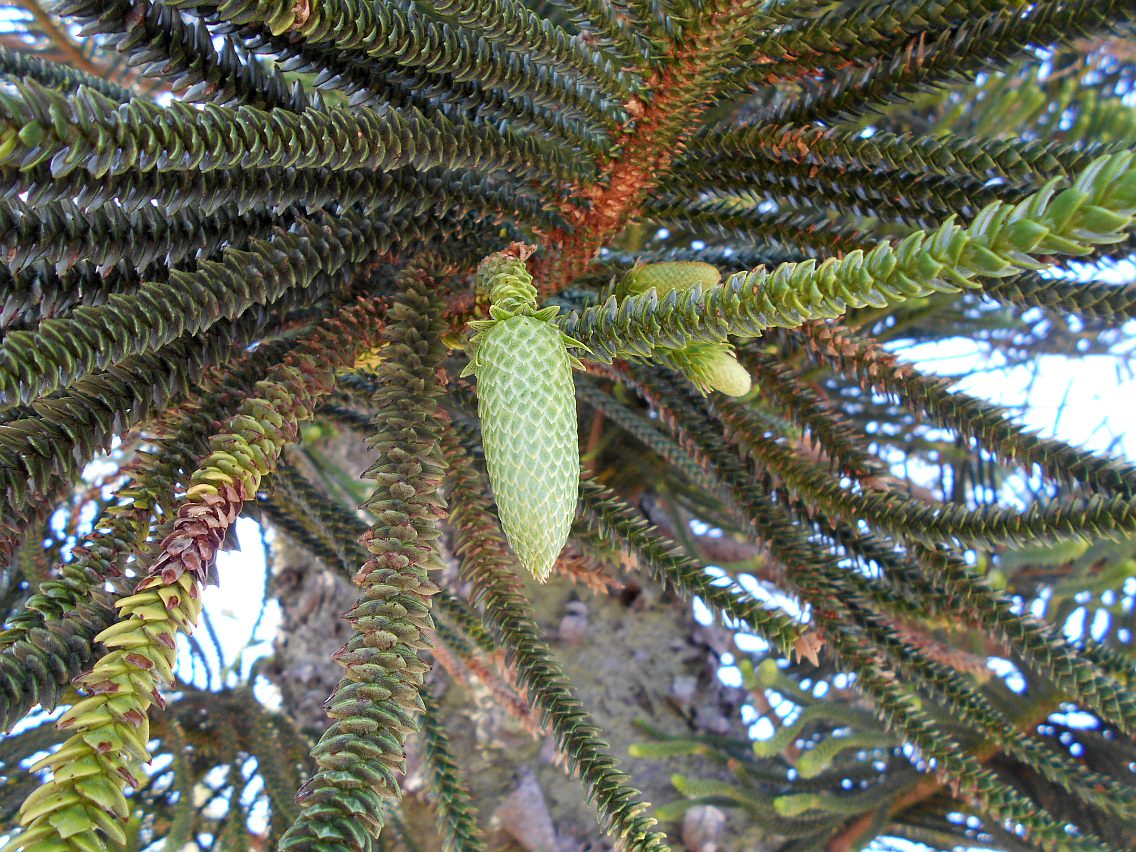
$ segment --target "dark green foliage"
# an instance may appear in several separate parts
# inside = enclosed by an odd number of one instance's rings
[[[510,131],[458,126],[441,116],[430,119],[414,113],[405,118],[388,110],[332,108],[326,111],[310,108],[300,113],[269,112],[251,107],[215,107],[203,112],[176,102],[165,110],[138,99],[121,106],[88,89],[67,97],[28,82],[17,87],[18,96],[4,98],[3,123],[18,130],[5,141],[3,163],[25,168],[50,159],[54,175],[64,176],[81,167],[96,177],[130,171],[208,171],[239,167],[249,169],[272,167],[387,170],[408,163],[420,169],[442,164],[450,168],[465,166],[514,169],[522,175],[550,173],[556,179],[579,174],[531,135],[522,139]],[[141,129],[152,124],[163,128],[160,134],[147,133]],[[78,126],[89,127],[90,136],[74,133]]]
[[[1034,434],[1003,409],[907,363],[896,348],[962,338],[1019,366],[1041,355],[1122,355],[1136,310],[1136,125],[1132,3],[1124,0],[775,0],[693,3],[682,0],[231,0],[65,0],[51,12],[24,0],[0,21],[0,373],[0,724],[69,703],[62,730],[33,722],[0,744],[0,813],[15,850],[127,848],[490,849],[492,803],[475,801],[446,691],[475,681],[531,732],[547,734],[620,848],[663,851],[687,808],[698,804],[743,811],[770,849],[852,849],[898,837],[946,848],[1129,849],[1136,845],[1134,612],[1136,469],[1129,461]],[[688,617],[692,600],[736,632],[738,672],[767,737],[662,734],[646,718],[634,759],[699,758],[707,770],[673,777],[679,800],[648,810],[535,620],[544,590],[522,586],[483,477],[477,388],[461,377],[490,309],[474,284],[479,261],[523,243],[540,303],[583,348],[574,390],[584,472],[576,521],[549,580],[616,597],[650,580]],[[190,672],[168,670],[240,512],[265,521],[299,548],[305,578],[328,570],[359,585],[326,734],[313,745],[253,692],[273,667],[227,659],[211,619],[185,646]],[[399,805],[406,740],[417,735],[439,834],[428,837]],[[712,265],[658,290],[632,283],[662,273],[641,264],[678,260]],[[362,484],[334,458],[353,444],[372,454]],[[991,673],[992,657],[1015,667],[1022,692]],[[269,583],[282,609],[300,605]]]
[[[1136,470],[1122,460],[1090,454],[1056,440],[1042,438],[1015,425],[1001,409],[986,402],[949,389],[946,381],[924,375],[902,363],[870,341],[861,341],[835,325],[811,327],[803,338],[817,360],[836,365],[842,370],[882,392],[895,395],[922,416],[996,453],[1008,464],[1036,465],[1049,476],[1067,483],[1083,482],[1101,491],[1129,496],[1136,485]]]
[[[580,776],[607,829],[629,849],[642,851],[669,849],[662,834],[654,830],[655,820],[644,813],[646,806],[637,800],[636,791],[624,785],[627,779],[599,737],[599,729],[589,722],[587,711],[580,704],[540,636],[537,625],[525,614],[526,606],[510,569],[514,560],[490,515],[483,485],[455,434],[447,433],[444,447],[451,474],[446,493],[451,505],[450,516],[458,537],[456,552],[462,559],[464,577],[474,584],[474,600],[484,606],[484,617],[506,652],[506,659],[516,669],[519,684],[527,690],[542,723],[552,731],[560,751],[566,756],[570,768]]]
[[[926,91],[958,81],[970,81],[980,69],[1009,63],[1021,56],[1027,45],[1065,42],[1096,33],[1119,20],[1132,21],[1133,9],[1122,0],[1081,0],[1046,2],[1032,3],[1018,15],[1002,9],[964,21],[961,26],[926,30],[892,42],[891,48],[863,62],[835,70],[804,96],[780,98],[761,112],[762,119],[770,122],[841,121],[871,113]]]
[[[438,799],[439,821],[449,849],[475,851],[485,850],[485,846],[479,834],[476,817],[471,807],[470,798],[459,777],[459,769],[450,753],[444,729],[438,718],[438,706],[428,690],[421,693],[424,706],[422,717],[423,742],[425,749],[425,757],[431,773],[431,784]]]
[[[41,84],[66,91],[73,91],[81,85],[90,86],[113,100],[124,102],[129,101],[133,94],[127,89],[96,77],[74,70],[63,64],[45,61],[33,55],[15,51],[5,46],[0,46],[0,68],[5,76],[15,78],[25,77],[35,80]]]
[[[737,588],[713,583],[700,565],[687,557],[674,545],[653,535],[642,515],[597,484],[586,480],[582,484],[581,502],[584,521],[591,530],[604,537],[616,548],[633,551],[645,567],[660,581],[672,585],[685,597],[692,598],[696,595],[725,620],[732,622],[769,640],[772,645],[786,655],[792,654],[795,643],[803,632],[802,626],[757,604]]]
[[[356,630],[352,639],[334,655],[346,673],[326,707],[334,722],[311,752],[319,768],[296,795],[301,808],[299,819],[281,840],[280,849],[369,849],[383,827],[382,800],[400,795],[396,773],[403,767],[402,740],[418,727],[413,715],[424,710],[419,694],[426,667],[418,658],[419,651],[430,646],[423,633],[431,628],[430,599],[437,591],[426,572],[440,568],[437,521],[445,506],[440,495],[442,466],[436,369],[444,352],[438,341],[440,328],[426,290],[426,273],[414,268],[399,281],[405,288],[389,312],[388,356],[380,370],[373,405],[383,412],[399,411],[398,417],[386,417],[368,441],[381,459],[365,474],[377,482],[377,492],[366,505],[378,521],[362,539],[371,555],[353,579],[362,589],[359,601],[345,616]]]

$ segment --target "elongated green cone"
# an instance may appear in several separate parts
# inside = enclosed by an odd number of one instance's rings
[[[523,262],[528,251],[515,247],[486,259],[479,270],[479,286],[489,291],[492,319],[473,322],[475,353],[468,371],[477,374],[479,409],[486,463],[504,532],[520,562],[541,582],[545,581],[568,537],[578,497],[579,451],[572,367],[577,363],[567,351],[569,341],[552,321],[556,308],[537,309],[536,292]]]
[[[554,561],[567,540],[577,500],[579,465],[576,410],[570,359],[557,327],[528,316],[516,316],[498,323],[479,343],[478,385],[479,407],[487,467],[503,528],[517,556],[541,583],[550,575]]]

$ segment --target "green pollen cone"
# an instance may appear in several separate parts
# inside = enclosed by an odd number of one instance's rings
[[[678,367],[703,394],[716,391],[734,397],[740,397],[749,392],[753,383],[748,372],[738,361],[730,344],[726,342],[696,342],[677,350],[669,350],[670,357]]]

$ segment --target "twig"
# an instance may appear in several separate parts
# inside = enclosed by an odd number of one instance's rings
[[[908,791],[895,797],[888,806],[888,815],[884,825],[890,824],[904,811],[924,801],[944,789],[950,783],[935,775],[927,775],[911,786]],[[826,844],[826,852],[852,852],[859,849],[870,839],[868,835],[876,824],[877,811],[870,811],[855,818]],[[1021,720],[1017,726],[1020,730],[1028,730],[1041,723],[1060,706],[1061,700],[1056,698],[1041,702],[1028,717]],[[987,763],[1002,751],[994,743],[988,743],[973,751],[974,757],[981,763]]]
[[[45,10],[34,0],[16,0],[19,4],[32,15],[40,30],[59,50],[68,64],[93,76],[104,77],[107,70],[89,59],[50,13]]]

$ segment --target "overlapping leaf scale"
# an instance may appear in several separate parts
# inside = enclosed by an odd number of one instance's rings
[[[674,230],[688,230],[702,237],[709,235],[730,242],[779,248],[805,257],[822,258],[851,251],[866,241],[867,233],[856,223],[836,220],[831,210],[819,209],[813,202],[802,208],[783,204],[771,204],[766,195],[749,192],[733,193],[704,190],[695,196],[659,193],[643,204],[643,214],[653,223]]]
[[[644,67],[647,59],[655,52],[649,41],[631,23],[616,4],[602,0],[558,0],[557,5],[565,9],[596,46],[609,53],[625,67],[631,66]]]
[[[334,171],[319,169],[220,170],[208,172],[130,172],[93,181],[81,171],[55,178],[46,164],[21,171],[0,169],[0,186],[7,186],[10,193],[25,193],[26,205],[36,208],[68,198],[83,213],[114,205],[129,215],[141,210],[145,216],[154,215],[155,203],[162,217],[183,211],[195,211],[202,217],[223,216],[301,204],[309,209],[332,205],[367,213],[380,210],[389,217],[409,208],[417,212],[460,210],[505,217],[509,220],[547,227],[563,226],[563,220],[526,186],[514,182],[504,175],[491,178],[474,171],[437,169],[418,171],[407,166],[386,172]]]
[[[81,25],[81,33],[86,36],[102,35],[109,46],[125,56],[129,64],[145,76],[162,80],[183,99],[190,101],[207,101],[219,104],[248,104],[267,108],[278,107],[298,111],[312,105],[302,85],[288,83],[278,69],[268,69],[253,59],[245,59],[236,49],[237,43],[228,33],[210,33],[202,20],[188,21],[165,3],[134,4],[128,0],[61,0],[57,9],[58,14]]]
[[[860,131],[795,124],[771,124],[761,123],[705,132],[693,138],[685,155],[675,166],[677,172],[688,170],[713,175],[717,169],[757,168],[757,163],[804,165],[869,174],[887,171],[901,172],[924,180],[931,177],[955,178],[972,181],[967,187],[978,187],[995,178],[1033,190],[1052,177],[1073,178],[1100,156],[1111,152],[1103,146],[1076,147],[1017,140],[972,139],[949,135],[925,136],[880,131],[866,136]]]
[[[436,372],[445,354],[439,338],[442,328],[421,269],[411,268],[401,277],[399,294],[387,314],[388,344],[378,371],[375,430],[367,441],[380,458],[364,475],[377,481],[374,494],[366,505],[377,519],[363,541],[371,555],[354,577],[361,589],[359,601],[344,615],[355,629],[350,640],[333,656],[346,672],[326,706],[333,722],[311,753],[320,768],[297,793],[301,814],[279,843],[280,850],[370,850],[383,827],[383,802],[401,796],[396,773],[404,767],[403,741],[418,727],[414,717],[424,709],[419,695],[428,666],[418,655],[430,645],[424,633],[431,628],[430,599],[438,591],[427,572],[441,568],[438,519],[446,510],[440,491],[443,467],[439,445],[443,413],[438,405],[441,389]]]
[[[125,261],[110,267],[101,268],[81,259],[63,273],[58,273],[53,264],[42,262],[33,263],[14,276],[6,266],[0,264],[0,330],[33,328],[42,320],[63,314],[79,305],[103,304],[112,293],[132,293],[146,280],[161,280],[169,272],[164,267],[155,266],[139,271]]]
[[[756,41],[755,50],[761,61],[755,71],[766,71],[774,79],[789,70],[799,71],[801,63],[822,62],[825,55],[839,55],[844,63],[869,60],[904,37],[954,27],[958,22],[988,15],[1005,15],[1007,11],[1002,0],[869,0],[852,5],[838,5],[813,18],[795,20],[795,25]]]
[[[599,93],[571,78],[477,37],[465,29],[430,20],[417,13],[386,5],[372,5],[361,0],[329,0],[308,7],[306,17],[297,16],[298,8],[289,0],[228,0],[215,8],[218,20],[237,25],[262,24],[275,35],[292,31],[313,45],[327,44],[338,50],[365,54],[374,58],[394,58],[402,65],[452,73],[458,79],[477,79],[482,85],[500,88],[513,95],[529,95],[536,103],[573,109],[595,121],[611,126],[624,118],[621,107],[607,102]],[[181,0],[170,4],[180,9],[212,5],[211,0]]]
[[[733,275],[721,285],[706,289],[673,290],[660,299],[654,291],[569,314],[559,321],[564,332],[585,344],[598,360],[626,357],[647,358],[656,346],[675,348],[695,340],[719,340],[729,334],[756,335],[773,326],[794,328],[809,320],[838,317],[849,308],[869,306],[881,307],[910,298],[977,287],[982,278],[1010,277],[1023,269],[1043,269],[1047,264],[1036,256],[1091,254],[1094,246],[1121,242],[1136,213],[1136,154],[1125,153],[1100,157],[1079,174],[1074,184],[1057,195],[1054,181],[1015,204],[995,203],[988,206],[965,228],[949,220],[931,234],[915,231],[896,246],[883,242],[868,252],[854,251],[840,259],[831,258],[818,265],[811,261],[781,264],[771,273],[761,269]]]
[[[865,171],[848,168],[789,163],[752,162],[744,165],[710,166],[673,173],[669,186],[671,192],[706,193],[713,198],[736,194],[740,199],[756,198],[795,210],[819,206],[839,219],[849,216],[896,221],[912,227],[932,228],[951,214],[972,217],[986,204],[996,200],[1017,200],[1029,190],[1015,186],[984,186],[968,180]]]
[[[1050,0],[1025,6],[1018,15],[994,14],[963,21],[951,28],[929,34],[919,34],[885,52],[865,67],[854,67],[836,71],[830,78],[802,93],[776,99],[754,116],[759,121],[773,123],[789,122],[803,124],[820,121],[833,123],[872,113],[885,105],[908,102],[915,94],[961,80],[971,80],[980,71],[1006,65],[1020,57],[1025,46],[1063,43],[1109,30],[1119,21],[1131,20],[1136,13],[1126,0]]]
[[[400,240],[412,241],[425,230],[411,219],[389,224],[380,219],[363,219],[347,212],[335,217],[321,213],[313,220],[298,220],[291,231],[276,231],[267,241],[251,240],[244,249],[225,248],[221,261],[201,260],[192,274],[172,269],[167,282],[145,282],[134,295],[112,295],[105,305],[77,308],[66,318],[44,320],[35,332],[11,331],[0,344],[0,406],[30,400],[130,356],[158,348],[187,333],[199,333],[221,319],[234,319],[253,306],[272,304],[291,288],[304,289],[324,275],[334,275],[386,250]]]
[[[445,839],[446,849],[464,852],[483,852],[486,847],[478,825],[476,814],[469,791],[461,777],[461,769],[454,757],[440,717],[440,710],[436,700],[428,689],[423,689],[421,695],[424,707],[422,715],[422,750],[431,789],[434,793],[439,827]]]
[[[558,66],[567,73],[575,72],[593,81],[597,88],[610,97],[623,99],[632,93],[635,84],[625,72],[595,51],[578,35],[573,35],[546,18],[541,18],[518,0],[491,0],[485,3],[474,0],[428,0],[426,5],[440,15],[451,18],[467,28],[503,45],[515,53],[530,54],[536,59]]]
[[[206,215],[191,209],[169,214],[147,205],[129,213],[114,205],[103,205],[97,210],[85,211],[72,201],[60,200],[32,207],[16,198],[0,200],[0,250],[4,250],[6,265],[15,274],[37,261],[46,260],[62,271],[80,259],[111,268],[124,260],[138,269],[144,269],[159,261],[172,265],[190,256],[208,257],[228,245],[239,245],[251,237],[263,238],[280,218],[260,212],[240,214],[231,208],[222,207]]]
[[[477,339],[477,372],[479,411],[485,456],[500,519],[516,556],[541,581],[546,580],[569,533],[579,474],[579,453],[570,357],[558,331],[550,323],[522,315],[502,321]]]
[[[346,93],[350,106],[378,107],[387,104],[399,110],[418,109],[427,114],[438,111],[455,121],[471,120],[479,124],[505,121],[517,132],[529,127],[539,129],[551,142],[570,148],[577,148],[594,157],[606,151],[609,139],[602,126],[580,117],[576,111],[559,109],[553,105],[536,103],[529,95],[511,94],[498,88],[482,86],[477,78],[458,77],[446,72],[402,65],[392,58],[379,59],[341,51],[330,45],[317,45],[283,36],[274,36],[262,27],[249,26],[239,30],[245,44],[252,51],[266,53],[279,62],[281,70],[314,74],[314,83],[320,90],[333,89]]]
[[[0,96],[0,164],[27,168],[50,159],[53,175],[65,175],[80,167],[96,178],[133,169],[165,171],[269,168],[390,169],[409,164],[421,170],[437,166],[507,170],[520,177],[571,179],[574,170],[564,157],[540,139],[490,127],[457,124],[437,114],[428,119],[415,110],[403,115],[389,109],[310,108],[301,112],[207,105],[202,110],[176,100],[166,108],[138,99],[121,106],[87,88],[69,97],[31,82],[13,83],[14,93]]]
[[[0,45],[0,77],[9,78],[30,78],[45,86],[71,92],[83,85],[93,88],[113,100],[120,102],[129,101],[133,95],[130,90],[104,79],[56,62],[44,60],[31,53],[17,51],[5,45]]]
[[[1118,327],[1136,318],[1136,285],[1044,277],[1037,273],[1025,273],[1019,276],[994,282],[984,288],[986,295],[1000,302],[1026,307],[1042,307],[1076,315],[1088,320],[1099,320]]]

